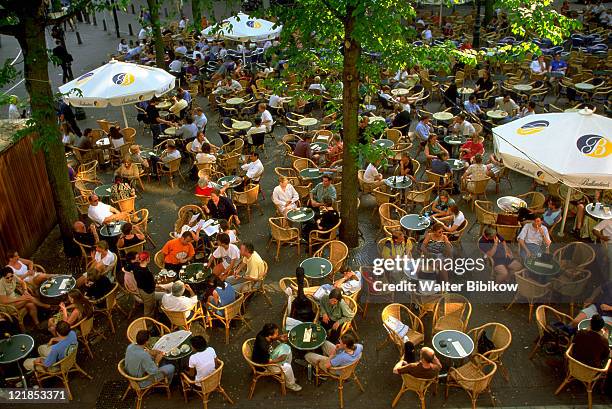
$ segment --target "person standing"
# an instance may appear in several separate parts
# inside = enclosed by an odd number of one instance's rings
[[[72,72],[71,66],[73,59],[72,55],[68,53],[66,47],[58,40],[56,40],[56,46],[52,52],[53,56],[56,57],[62,69],[62,80],[64,84],[69,81],[74,79]]]

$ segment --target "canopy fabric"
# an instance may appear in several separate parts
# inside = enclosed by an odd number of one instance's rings
[[[202,34],[209,38],[222,38],[239,42],[251,42],[269,40],[273,39],[279,36],[283,26],[275,26],[275,23],[266,20],[250,17],[246,14],[242,13],[238,13],[237,15],[227,19],[220,23],[202,30]]]
[[[460,5],[473,2],[473,0],[422,0],[418,2],[421,5],[442,5],[446,6],[451,7],[454,5]]]
[[[59,91],[63,94],[63,98],[66,103],[78,107],[88,107],[103,108],[109,105],[116,106],[126,105],[148,100],[155,96],[159,97],[174,88],[176,77],[162,69],[112,60],[106,64],[91,71],[59,87]]]
[[[582,189],[612,189],[612,141],[610,136],[612,129],[612,119],[583,110],[578,112],[538,114],[525,117],[497,127],[493,129],[495,150],[506,167],[542,181],[551,183],[560,182],[573,188]]]

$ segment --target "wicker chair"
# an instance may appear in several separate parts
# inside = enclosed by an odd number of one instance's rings
[[[409,374],[405,373],[406,374],[401,374],[402,380],[402,385],[400,390],[391,404],[392,408],[394,408],[403,394],[408,391],[412,391],[416,393],[420,401],[421,405],[421,409],[426,409],[425,396],[429,388],[434,384],[437,390],[438,378],[428,379],[417,378]]]
[[[67,392],[69,400],[74,399],[70,388],[69,379],[69,374],[73,372],[79,372],[90,380],[94,378],[89,375],[76,363],[77,351],[77,345],[70,345],[66,351],[65,357],[58,361],[48,368],[41,365],[35,365],[34,370],[34,374],[39,386],[42,387],[42,381],[52,378],[60,378]]]
[[[608,358],[607,362],[603,368],[595,368],[582,363],[571,356],[573,344],[566,350],[565,355],[567,362],[567,375],[561,384],[555,392],[557,396],[565,387],[569,383],[573,380],[577,380],[583,383],[586,387],[588,400],[588,408],[592,409],[592,394],[595,384],[600,380],[605,380],[607,374],[610,367],[611,359]]]
[[[468,325],[472,310],[471,304],[467,298],[459,294],[453,294],[449,293],[441,296],[438,300],[434,309],[432,325],[432,335],[443,330],[455,330],[465,332]]]
[[[216,391],[222,394],[224,398],[231,404],[234,403],[227,393],[225,391],[221,385],[221,381],[224,364],[224,362],[216,358],[215,360],[216,366],[215,370],[212,373],[198,381],[193,380],[184,372],[180,374],[180,379],[185,403],[188,403],[188,398],[187,396],[188,392],[193,392],[200,396],[202,400],[204,409],[208,409],[209,396]]]
[[[341,224],[341,218],[336,225],[331,228],[327,230],[314,230],[310,231],[308,243],[309,247],[309,254],[312,255],[313,253],[313,247],[321,245],[336,239],[338,230]]]
[[[112,314],[116,308],[117,309],[127,316],[127,315],[119,305],[117,302],[117,293],[119,289],[119,285],[120,284],[116,283],[111,291],[101,298],[97,300],[91,300],[94,305],[94,313],[102,314],[106,317],[109,323],[112,333],[115,333],[115,327],[113,321]]]
[[[276,217],[272,218],[269,218],[269,223],[271,231],[271,237],[268,243],[268,247],[272,241],[277,241],[277,249],[275,259],[277,261],[279,260],[279,256],[281,244],[295,244],[297,247],[297,252],[298,258],[301,253],[300,248],[300,233],[298,229],[288,225],[288,221],[283,217]]]
[[[130,390],[134,391],[137,398],[136,405],[136,409],[140,409],[142,405],[142,400],[147,393],[157,388],[162,388],[166,390],[168,399],[170,399],[171,393],[169,383],[165,377],[159,380],[155,380],[154,376],[148,375],[138,378],[131,376],[125,371],[125,359],[122,359],[117,366],[118,371],[122,377],[126,379],[129,383],[128,387],[122,397],[122,402],[126,398]],[[140,383],[149,379],[152,383],[144,387],[139,385]]]
[[[128,216],[128,220],[132,225],[134,227],[138,227],[140,231],[144,234],[147,241],[154,247],[156,247],[156,245],[148,231],[149,211],[146,209],[141,209],[133,213]]]
[[[551,293],[551,283],[541,284],[527,277],[526,271],[524,269],[515,273],[515,277],[517,284],[517,291],[511,303],[507,306],[506,310],[509,310],[516,301],[521,297],[527,299],[529,306],[529,313],[528,322],[531,323],[534,305],[536,301],[542,300],[543,302]]]
[[[487,392],[490,394],[493,406],[495,402],[490,390],[490,385],[497,369],[497,365],[491,360],[480,354],[475,354],[469,362],[458,368],[449,368],[447,380],[447,385],[445,397],[448,398],[448,392],[450,387],[458,387],[464,389],[470,397],[472,404],[472,408],[475,409],[477,400],[480,394]]]
[[[400,225],[400,218],[407,214],[407,212],[398,206],[392,203],[384,203],[378,207],[378,211],[380,220],[381,228],[384,226],[395,226]],[[397,215],[397,219],[392,217],[394,211]]]
[[[333,282],[335,274],[339,271],[347,257],[349,252],[347,245],[341,241],[337,240],[333,240],[327,242],[314,253],[313,257],[320,257],[328,259],[332,264],[332,270],[331,277]],[[324,255],[328,252],[327,256]]]
[[[503,237],[508,243],[516,241],[518,233],[522,226],[520,224],[514,225],[509,225],[499,224],[496,223],[491,226],[496,229],[497,233]]]
[[[470,227],[469,232],[476,224],[480,225],[479,236],[481,236],[485,226],[489,226],[495,224],[497,219],[497,214],[493,212],[493,203],[489,201],[474,200],[474,204],[476,217],[475,223]]]
[[[134,320],[127,328],[126,335],[130,343],[136,343],[136,337],[137,333],[141,330],[146,330],[150,332],[154,328],[156,332],[160,337],[171,332],[169,328],[165,325],[163,323],[159,322],[152,318],[146,317],[141,317]]]
[[[111,200],[111,203],[122,212],[131,213],[135,212],[135,205],[136,197],[135,195],[133,196],[115,201],[116,200]]]
[[[560,322],[566,325],[570,325],[573,319],[568,315],[558,311],[551,307],[546,305],[540,305],[536,310],[535,315],[538,332],[538,338],[534,347],[529,356],[529,359],[533,359],[535,355],[540,349],[547,338],[556,338],[556,335],[551,333],[550,324],[554,322]],[[569,339],[567,339],[567,343],[569,344]]]
[[[361,194],[372,194],[374,189],[378,186],[377,185],[373,183],[366,182],[364,178],[364,176],[365,170],[359,170],[358,173],[358,180]]]
[[[442,189],[447,189],[452,188],[453,181],[452,177],[448,178],[448,179],[436,173],[432,172],[428,170],[425,170],[425,174],[429,183],[434,183],[436,191],[438,192]]]
[[[263,215],[263,211],[259,204],[258,197],[260,188],[260,184],[250,184],[243,192],[233,191],[233,201],[236,207],[246,207],[249,223],[251,220],[251,207],[256,205],[259,210],[261,215]]]
[[[361,391],[365,391],[355,372],[356,368],[360,361],[360,357],[352,363],[348,365],[339,367],[331,367],[327,369],[322,369],[318,364],[315,368],[315,377],[316,385],[319,386],[319,378],[323,376],[329,378],[334,379],[338,381],[338,391],[340,408],[343,409],[344,403],[343,391],[345,382],[352,378],[358,386]]]
[[[423,207],[429,204],[431,200],[431,194],[435,187],[435,183],[431,182],[418,182],[414,184],[415,190],[411,190],[406,193],[406,200],[408,204],[412,207],[419,205]]]
[[[206,316],[199,302],[198,302],[189,310],[192,311],[191,317],[187,318],[185,312],[187,311],[170,311],[166,309],[162,306],[161,309],[168,318],[170,322],[172,332],[178,328],[183,328],[189,331],[191,327],[191,324],[197,320],[201,320],[203,329],[207,327]]]
[[[307,158],[303,158],[299,157],[298,158],[294,160],[292,167],[299,173],[301,170],[309,168],[318,168],[318,167],[315,162]]]
[[[509,376],[508,369],[503,364],[502,359],[503,355],[510,345],[512,341],[512,333],[506,326],[500,323],[488,323],[478,327],[471,329],[468,333],[472,338],[474,345],[478,345],[478,341],[483,334],[486,334],[488,338],[492,341],[494,348],[483,354],[486,357],[496,363],[507,383],[509,380]]]
[[[175,174],[179,175],[183,181],[185,181],[183,176],[180,170],[181,158],[177,158],[164,164],[162,162],[158,162],[158,168],[157,170],[158,180],[161,180],[161,177],[165,175],[168,177],[169,184],[171,188],[174,188],[173,178]]]
[[[249,338],[242,345],[242,355],[252,371],[252,379],[248,398],[251,399],[253,395],[258,379],[265,377],[269,377],[280,383],[282,395],[286,395],[285,376],[280,365],[278,364],[258,364],[251,360],[255,338]]]
[[[530,210],[540,209],[544,207],[545,203],[545,196],[541,193],[536,191],[532,191],[516,196],[522,199],[527,203],[527,208]]]
[[[572,270],[571,273],[566,271],[560,276],[551,281],[551,290],[564,297],[569,298],[570,310],[570,316],[574,316],[574,311],[575,301],[585,292],[587,284],[591,282],[592,273],[590,271],[582,269],[583,270]]]
[[[380,186],[373,189],[372,193],[376,201],[376,205],[373,209],[372,216],[379,207],[386,203],[396,203],[398,200],[400,194],[398,193],[392,194],[388,193],[388,189],[384,186]]]
[[[510,168],[504,166],[500,170],[496,175],[493,175],[492,180],[495,182],[496,186],[496,193],[499,193],[499,188],[501,184],[502,180],[506,180],[510,186],[511,190],[512,188],[512,184],[509,176],[510,170]]]
[[[245,299],[243,294],[241,294],[231,303],[222,307],[218,307],[211,303],[207,303],[207,308],[209,312],[211,320],[216,320],[222,323],[225,328],[225,338],[226,344],[229,344],[230,330],[231,321],[237,320],[242,321],[251,331],[252,328],[242,313],[243,305]]]
[[[89,337],[93,333],[104,338],[104,334],[98,331],[94,331],[94,320],[93,315],[90,317],[86,317],[71,326],[71,329],[77,330],[77,337],[81,344],[83,344],[89,356],[93,359],[93,354],[90,347]]]
[[[562,270],[572,272],[587,268],[595,259],[595,252],[592,247],[592,246],[583,242],[572,242],[556,250],[553,255],[553,259],[558,262]]]
[[[236,173],[240,166],[240,161],[241,153],[231,153],[218,157],[218,165],[222,172],[226,175],[232,175]]]
[[[474,205],[474,200],[481,196],[487,199],[486,192],[487,186],[491,178],[487,177],[479,180],[468,181],[466,187],[466,192],[470,194],[470,199],[472,210]]]
[[[424,342],[425,337],[424,330],[424,326],[420,318],[415,315],[407,306],[397,303],[386,305],[381,314],[381,317],[383,322],[383,326],[387,332],[388,336],[385,340],[377,349],[382,348],[386,343],[390,341],[394,343],[398,349],[401,358],[403,354],[404,350],[404,340],[390,324],[394,319],[403,323],[407,321],[408,330],[405,336],[416,346]]]

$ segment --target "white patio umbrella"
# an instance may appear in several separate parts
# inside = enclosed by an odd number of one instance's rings
[[[540,114],[524,117],[493,129],[495,150],[506,167],[547,183],[560,182],[574,189],[612,189],[612,142],[610,135],[612,128],[612,119],[594,114],[589,110],[582,110],[578,112]],[[560,234],[564,231],[571,192],[571,188],[566,198]]]
[[[424,5],[440,5],[439,12],[439,26],[442,26],[442,18],[443,6],[450,7],[454,5],[461,5],[474,0],[423,0],[418,3]]]
[[[251,17],[244,13],[240,12],[235,16],[229,18],[215,25],[205,28],[201,34],[210,39],[225,39],[242,43],[253,42],[271,40],[278,37],[283,29],[281,25],[275,26],[275,23],[267,20]],[[245,58],[243,46],[243,63]]]
[[[155,96],[159,97],[174,88],[176,77],[162,69],[125,62],[111,60],[106,64],[91,71],[59,87],[59,91],[63,94],[63,98],[66,103],[76,107],[88,107],[103,108],[109,106],[121,106],[122,113],[126,128],[128,124],[127,119],[123,106],[151,99]]]

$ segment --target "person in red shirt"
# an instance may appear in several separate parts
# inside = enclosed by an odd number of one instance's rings
[[[474,157],[478,154],[482,155],[484,152],[483,138],[477,134],[474,134],[468,141],[461,146],[460,151],[461,159],[471,162]]]
[[[199,180],[195,188],[195,194],[203,196],[211,196],[212,191],[216,188],[214,185],[210,183],[208,173],[204,170],[200,170],[198,173]],[[226,185],[220,189],[220,194],[224,194],[226,190],[229,185]]]

